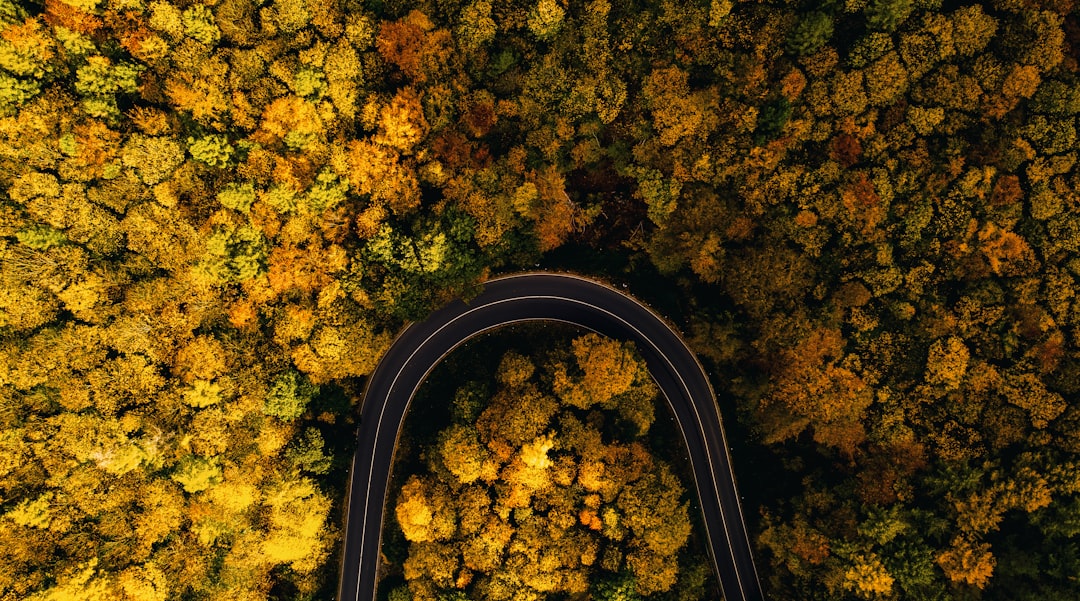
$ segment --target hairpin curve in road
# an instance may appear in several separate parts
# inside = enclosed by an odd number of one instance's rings
[[[492,329],[527,321],[555,321],[573,324],[613,338],[634,341],[673,412],[688,450],[711,554],[723,594],[728,601],[761,601],[763,596],[736,486],[729,451],[713,391],[702,366],[676,331],[648,307],[623,292],[590,279],[568,274],[533,272],[500,277],[486,283],[480,295],[468,302],[456,301],[402,330],[367,381],[362,405],[357,447],[352,464],[338,600],[374,601],[385,504],[396,444],[408,407],[423,381],[443,358],[466,341]]]

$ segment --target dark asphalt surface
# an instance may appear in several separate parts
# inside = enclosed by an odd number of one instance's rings
[[[489,281],[481,294],[467,303],[457,301],[432,314],[426,321],[410,325],[397,338],[370,377],[362,406],[357,448],[352,467],[339,601],[374,601],[379,560],[383,514],[397,436],[412,397],[437,363],[457,346],[487,330],[522,321],[549,320],[572,323],[614,338],[634,341],[673,410],[688,447],[711,550],[723,594],[728,601],[759,601],[763,599],[737,492],[728,449],[713,391],[699,362],[677,334],[645,306],[614,289],[580,277],[559,274],[529,273]]]

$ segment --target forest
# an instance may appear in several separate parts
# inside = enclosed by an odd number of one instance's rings
[[[587,597],[599,601],[629,601],[646,598],[685,601],[709,598],[718,594],[699,521],[697,544],[688,544],[694,528],[693,482],[685,447],[635,346],[592,334],[563,335],[544,325],[541,329],[511,332],[455,352],[458,357],[430,377],[446,382],[419,393],[405,427],[394,469],[398,487],[382,543],[387,560],[381,585],[390,601],[483,599],[522,601]]]
[[[453,298],[468,297],[490,276],[540,266],[605,278],[664,308],[706,363],[737,448],[734,456],[766,589],[776,599],[1076,599],[1080,569],[1080,229],[1078,151],[1080,12],[1074,0],[505,0],[0,0],[0,600],[330,599],[333,595],[355,415],[365,378],[401,326]]]

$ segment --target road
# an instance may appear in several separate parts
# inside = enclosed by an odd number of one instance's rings
[[[491,329],[515,323],[540,320],[568,322],[616,339],[633,340],[673,411],[688,448],[714,566],[726,601],[759,601],[763,599],[731,465],[727,442],[712,388],[699,362],[677,333],[646,306],[615,289],[581,277],[548,273],[526,273],[487,281],[482,293],[468,303],[457,301],[441,309],[422,322],[411,324],[398,336],[368,380],[361,411],[358,444],[352,465],[339,601],[374,601],[384,510],[397,437],[411,399],[440,360],[467,340]]]

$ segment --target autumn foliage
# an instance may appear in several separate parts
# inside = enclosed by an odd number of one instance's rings
[[[570,345],[535,349],[529,357],[512,350],[503,356],[492,379],[499,383],[490,398],[472,399],[476,406],[469,411],[457,410],[452,423],[440,431],[432,444],[414,441],[424,446],[428,470],[397,476],[405,482],[394,499],[395,524],[409,545],[401,566],[385,566],[390,573],[400,570],[406,583],[389,594],[436,600],[452,595],[490,599],[542,599],[549,595],[594,593],[617,581],[642,596],[663,594],[705,594],[696,575],[700,566],[681,553],[692,531],[686,490],[672,468],[646,445],[657,392],[633,346],[590,333],[574,339]],[[599,409],[582,406],[582,399],[559,391],[567,372],[583,372]],[[631,423],[630,436],[611,438],[607,433],[622,423]],[[469,382],[454,397],[462,400],[487,382]],[[633,422],[647,405],[648,421]]]
[[[319,460],[344,468],[354,399],[397,329],[445,302],[473,294],[486,276],[529,267],[604,269],[681,312],[678,325],[688,331],[753,462],[749,517],[769,591],[777,598],[1077,598],[1078,441],[1077,281],[1080,277],[1078,17],[1071,0],[963,2],[888,0],[821,2],[538,0],[507,1],[2,0],[0,4],[0,599],[115,598],[259,599],[330,594],[343,478]],[[617,412],[640,430],[654,418],[621,371],[622,355],[603,345],[581,347],[582,365],[567,360],[552,399]],[[491,475],[491,463],[464,460],[453,468],[478,482]],[[542,433],[486,450],[507,461]],[[604,518],[587,505],[572,509],[592,527]],[[475,439],[460,432],[447,440],[471,450]],[[524,463],[510,471],[528,480],[539,473]],[[603,595],[623,595],[625,582],[612,580]],[[542,414],[542,394],[521,404]],[[650,558],[626,563],[648,572]]]

